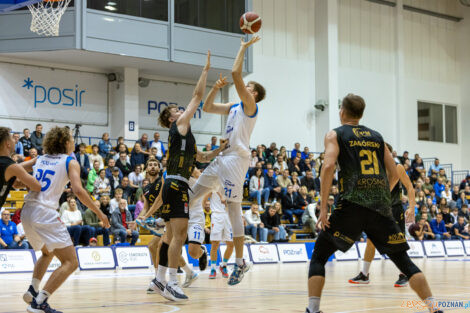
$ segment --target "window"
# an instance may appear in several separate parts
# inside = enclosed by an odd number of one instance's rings
[[[168,0],[88,0],[87,4],[88,8],[93,9],[104,11],[112,13],[117,13],[153,19],[165,21],[168,21]]]
[[[458,143],[457,130],[457,108],[454,106],[439,104],[422,102],[418,102],[418,140],[451,143]]]
[[[245,0],[175,0],[175,22],[177,23],[201,27],[217,30],[235,33],[242,33],[239,26],[239,19],[245,11]]]

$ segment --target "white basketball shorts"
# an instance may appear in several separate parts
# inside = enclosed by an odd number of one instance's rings
[[[229,217],[227,213],[213,213],[211,216],[211,228],[210,241],[218,241],[229,242],[233,241],[233,237],[232,228],[230,222]]]
[[[203,244],[205,239],[205,233],[204,228],[201,224],[197,223],[189,223],[188,226],[188,243],[190,243]]]

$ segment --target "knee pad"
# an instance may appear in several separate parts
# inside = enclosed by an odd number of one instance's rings
[[[168,250],[169,246],[167,243],[163,242],[162,243],[159,253],[159,265],[166,267],[168,267]]]
[[[309,278],[313,276],[325,276],[325,266],[330,256],[338,249],[324,237],[324,233],[321,233],[317,240],[315,244],[314,250],[312,253],[309,269]]]
[[[232,202],[228,202],[228,212],[232,228],[233,236],[234,237],[243,237],[244,235],[244,228],[243,224],[242,215],[241,203]]]
[[[402,273],[406,275],[409,279],[415,274],[420,273],[421,271],[412,261],[411,259],[405,251],[401,252],[395,253],[388,255],[392,261]]]
[[[313,276],[325,276],[325,266],[326,262],[324,263],[314,254],[312,254],[312,257],[310,262],[309,269],[308,278],[309,278]]]

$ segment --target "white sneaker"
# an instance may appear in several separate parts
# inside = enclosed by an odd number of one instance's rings
[[[166,286],[163,295],[166,299],[173,301],[179,301],[188,300],[188,298],[184,293],[180,286],[179,286],[177,282],[176,283],[172,282],[173,283],[168,282]]]
[[[183,288],[187,288],[188,287],[198,278],[199,274],[193,271],[192,271],[190,275],[186,274],[185,281],[182,286]]]
[[[164,292],[166,283],[165,282],[161,282],[154,278],[150,283],[148,288],[147,290],[147,294],[159,294],[163,296],[164,296]]]

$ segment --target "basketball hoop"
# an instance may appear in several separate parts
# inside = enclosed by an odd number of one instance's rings
[[[71,0],[45,0],[31,5],[27,5],[32,15],[32,20],[30,28],[31,31],[44,36],[59,36],[59,26],[61,18],[69,4]]]

